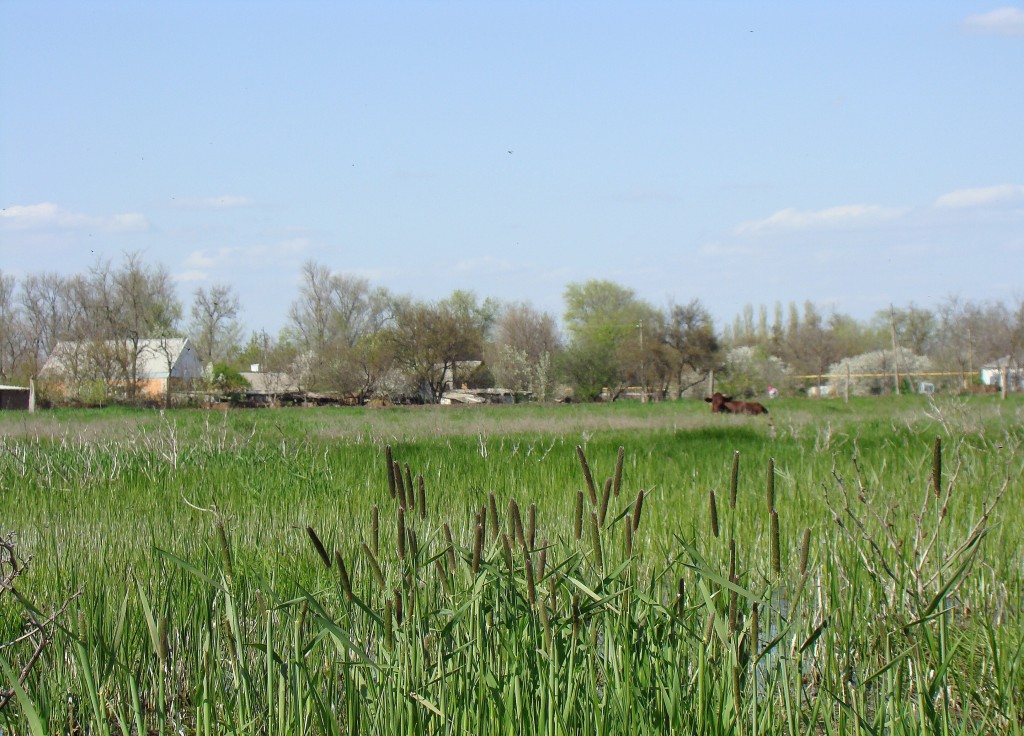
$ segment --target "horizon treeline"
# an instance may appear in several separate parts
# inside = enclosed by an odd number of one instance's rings
[[[0,383],[23,383],[37,375],[57,342],[139,341],[146,338],[189,337],[201,359],[226,374],[258,363],[263,370],[288,372],[307,389],[351,395],[358,398],[407,396],[417,392],[437,402],[447,380],[473,387],[501,386],[548,400],[563,387],[570,387],[581,401],[616,395],[629,386],[644,387],[653,397],[674,398],[704,381],[709,371],[721,371],[725,387],[736,392],[758,392],[771,383],[794,389],[799,383],[784,376],[823,376],[836,364],[868,353],[890,351],[906,362],[925,359],[931,370],[958,375],[957,383],[966,385],[984,363],[1007,357],[1018,367],[1024,358],[1024,300],[980,303],[949,296],[932,309],[914,305],[892,306],[863,322],[836,311],[825,312],[812,302],[744,306],[731,323],[718,330],[700,300],[656,306],[634,290],[605,279],[571,283],[565,288],[562,321],[526,302],[502,302],[461,290],[434,302],[401,295],[311,260],[303,265],[299,287],[288,310],[286,326],[274,336],[261,329],[245,335],[239,298],[231,284],[215,284],[194,289],[188,306],[180,298],[165,266],[146,263],[138,253],[127,253],[119,262],[101,261],[79,274],[32,273],[19,280],[0,271]]]

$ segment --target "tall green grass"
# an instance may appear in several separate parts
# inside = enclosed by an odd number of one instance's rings
[[[25,601],[44,613],[75,595],[27,682],[0,713],[0,731],[111,733],[1019,733],[1023,726],[1024,628],[1021,619],[1022,440],[1019,407],[991,402],[904,403],[890,414],[871,404],[773,404],[771,420],[708,416],[677,405],[488,411],[193,413],[53,416],[7,425],[0,458],[4,525],[33,560],[17,586],[26,601],[0,596],[0,643],[19,637]],[[2,691],[32,649],[23,642],[3,649]]]

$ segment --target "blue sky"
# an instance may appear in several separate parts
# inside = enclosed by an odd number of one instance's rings
[[[74,273],[132,250],[172,272],[187,311],[195,287],[230,282],[239,293],[248,328],[282,328],[303,261],[312,260],[399,292],[436,300],[459,288],[505,300],[523,300],[560,316],[565,284],[596,278],[615,280],[658,306],[700,298],[722,325],[745,305],[809,300],[862,319],[893,303],[932,306],[951,294],[978,301],[1024,299],[1024,6],[991,2],[468,2],[42,2],[0,3],[0,271],[16,276],[43,271]]]

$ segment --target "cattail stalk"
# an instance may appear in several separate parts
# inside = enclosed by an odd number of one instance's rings
[[[933,471],[932,475],[933,481],[933,488],[935,496],[939,497],[941,493],[942,477],[942,465],[941,442],[941,437],[936,436],[933,451]]]
[[[577,444],[576,451],[579,458],[587,485],[591,505],[596,508],[598,504],[598,500],[594,480],[587,460],[583,448]]]
[[[482,552],[484,534],[483,525],[478,523],[475,533],[471,570],[474,576],[478,573]]]
[[[730,509],[736,509],[738,490],[738,481],[740,461],[740,450],[735,450],[733,458],[732,469],[730,483],[730,494],[729,501]]]
[[[390,495],[393,499],[396,498],[397,491],[396,488],[396,482],[394,470],[394,463],[392,449],[390,445],[386,445],[385,450],[385,457],[387,468],[387,477]]]
[[[157,644],[156,651],[157,657],[161,665],[166,664],[169,649],[168,640],[168,629],[166,616],[160,616],[157,629]]]
[[[418,503],[420,518],[422,519],[426,519],[426,504],[424,478],[420,473],[417,478],[418,494]]]
[[[781,560],[780,537],[779,516],[777,510],[772,509],[771,514],[771,534],[770,538],[771,546],[771,561],[772,571],[778,576],[781,572]]]
[[[633,550],[633,529],[630,515],[627,513],[625,517],[624,536],[625,534],[625,556],[631,559]]]
[[[579,541],[582,535],[583,515],[583,491],[577,491],[574,513],[574,536],[575,540]]]
[[[624,447],[620,446],[618,450],[614,474],[613,489],[614,495],[616,498],[620,495],[624,455]]]
[[[508,536],[505,532],[501,532],[501,544],[507,567],[510,575],[514,573],[514,562],[511,549],[511,545]]]
[[[325,547],[313,528],[307,525],[306,530],[308,535],[314,547],[324,564],[326,568],[330,569],[331,565],[331,559]]]
[[[388,599],[385,603],[385,608],[383,617],[385,629],[385,646],[389,651],[393,650],[394,646],[393,609],[392,599]]]
[[[524,566],[527,584],[528,600],[531,606],[535,605],[537,600],[535,584],[534,572],[529,551],[524,546],[523,551],[523,556]]]
[[[805,528],[803,535],[803,539],[800,554],[799,571],[802,576],[806,574],[809,552],[810,540],[811,532],[809,528]]]
[[[225,529],[222,520],[218,518],[215,523],[216,531],[226,578],[227,578],[229,585],[233,584],[233,566],[231,553]]]
[[[404,560],[406,556],[406,542],[407,538],[405,520],[405,509],[399,506],[397,517],[397,550],[399,559]]]
[[[372,549],[375,555],[379,555],[379,507],[375,503],[371,510],[371,535]]]
[[[751,626],[749,652],[752,659],[756,659],[759,653],[759,611],[758,602],[753,602],[751,608]]]
[[[592,550],[596,566],[599,571],[603,571],[603,556],[601,547],[600,532],[600,528],[596,512],[591,512],[591,520],[590,527]]]

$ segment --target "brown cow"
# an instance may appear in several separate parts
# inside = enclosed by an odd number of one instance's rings
[[[724,413],[747,414],[755,415],[762,414],[768,414],[768,410],[761,404],[757,402],[734,401],[732,397],[725,396],[717,391],[713,396],[705,398],[705,401],[711,404],[712,413]]]

